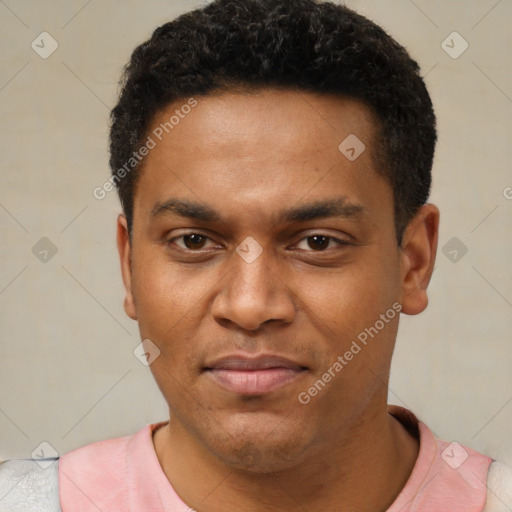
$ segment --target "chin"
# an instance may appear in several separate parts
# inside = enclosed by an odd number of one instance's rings
[[[274,473],[291,468],[301,463],[304,458],[308,447],[312,444],[312,440],[308,440],[303,426],[299,429],[296,424],[288,421],[274,422],[269,421],[263,422],[250,419],[246,422],[239,423],[235,426],[226,424],[222,432],[208,432],[208,439],[204,439],[210,451],[225,464],[241,471],[257,474],[265,474]]]
[[[297,444],[289,445],[290,440],[283,441],[283,443],[270,445],[260,442],[246,441],[242,444],[238,444],[234,447],[231,439],[230,445],[213,447],[212,451],[225,465],[243,472],[262,475],[269,474],[273,474],[290,469],[300,464],[305,448]]]

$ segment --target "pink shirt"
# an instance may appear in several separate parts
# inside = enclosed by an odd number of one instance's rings
[[[97,442],[72,451],[62,456],[59,465],[59,488],[62,512],[162,512],[188,512],[192,510],[178,496],[162,470],[153,445],[152,432],[167,421],[147,425],[136,434]],[[468,512],[482,512],[486,499],[486,485],[488,469],[492,459],[467,447],[437,439],[426,425],[418,420],[410,411],[401,407],[389,405],[389,411],[414,435],[419,435],[420,451],[412,472],[405,486],[387,512],[436,512],[447,511]]]

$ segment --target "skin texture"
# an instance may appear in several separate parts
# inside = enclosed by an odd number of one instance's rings
[[[123,214],[118,218],[118,245],[126,293],[125,311],[138,322],[142,339],[150,339],[162,353],[149,367],[170,408],[170,422],[153,434],[156,452],[163,470],[184,502],[199,511],[386,510],[407,482],[418,453],[418,444],[387,411],[387,388],[390,364],[398,327],[398,314],[306,405],[299,403],[298,394],[309,389],[350,347],[364,329],[372,326],[397,301],[405,314],[419,314],[427,305],[426,289],[435,263],[439,215],[435,205],[424,205],[406,228],[401,249],[397,246],[394,225],[392,188],[376,170],[372,155],[377,123],[371,111],[362,103],[346,98],[292,91],[267,89],[251,93],[227,93],[197,97],[198,105],[148,154],[135,192],[133,229],[131,243]],[[269,393],[248,397],[224,390],[202,370],[211,360],[237,352],[249,355],[272,354],[285,357],[307,368],[293,381]],[[363,208],[358,214],[301,221],[279,221],[279,212],[308,203],[338,198]],[[220,213],[223,219],[211,223],[162,211],[154,216],[155,206],[173,198],[197,202]],[[355,161],[349,161],[337,148],[349,134],[355,134],[367,148]],[[249,236],[257,241],[263,252],[249,264],[235,250]],[[173,103],[155,117],[153,128],[166,121],[185,101]],[[193,233],[205,235],[205,239],[178,238]],[[312,235],[332,237],[320,244]]]

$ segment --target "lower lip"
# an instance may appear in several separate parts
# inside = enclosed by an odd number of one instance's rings
[[[298,370],[287,368],[271,368],[262,370],[234,370],[212,369],[207,372],[214,381],[222,387],[234,393],[245,395],[260,395],[268,393],[285,385],[299,378],[302,374],[304,370]]]

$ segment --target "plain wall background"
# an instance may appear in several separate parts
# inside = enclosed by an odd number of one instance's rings
[[[114,191],[100,202],[91,193],[109,177],[107,147],[109,110],[115,105],[119,75],[135,46],[148,38],[155,27],[204,2],[179,0],[122,1],[118,0],[49,0],[45,1],[9,0],[0,3],[0,106],[1,110],[0,271],[1,358],[0,363],[0,458],[27,457],[44,440],[61,454],[93,441],[134,433],[147,423],[167,419],[167,407],[148,370],[132,354],[140,340],[136,324],[125,316],[122,306],[123,292],[115,245],[115,220],[120,208]],[[512,7],[510,0],[378,0],[347,1],[348,5],[380,24],[405,46],[420,65],[438,115],[439,140],[434,168],[434,184],[431,199],[442,211],[438,261],[430,289],[431,304],[426,312],[416,317],[402,316],[389,391],[390,402],[410,407],[440,438],[455,440],[512,464],[512,269],[512,199],[512,171],[512,83],[510,58]],[[31,47],[31,43],[42,31],[48,31],[60,46],[48,59],[42,59]],[[440,43],[455,30],[470,44],[467,50],[455,60],[444,51]],[[36,258],[31,248],[44,236],[57,247],[57,253],[45,263]],[[468,249],[466,254],[453,263],[453,246],[441,250],[455,236]],[[456,52],[461,40],[449,41]]]

